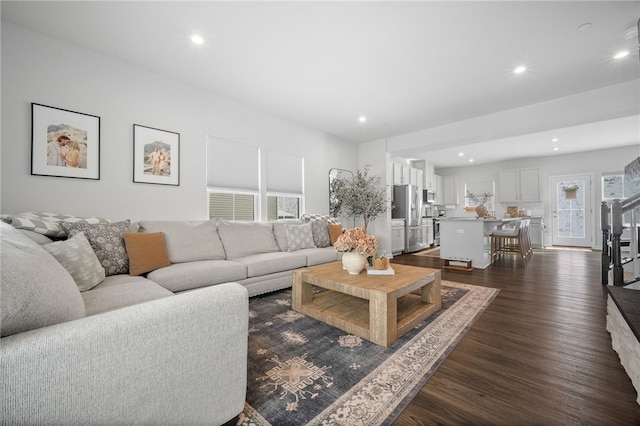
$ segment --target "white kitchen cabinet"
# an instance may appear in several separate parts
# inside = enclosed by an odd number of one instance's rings
[[[444,204],[444,178],[441,176],[437,175],[435,176],[436,186],[436,197],[435,204],[440,205]]]
[[[424,180],[424,189],[431,191],[437,191],[437,186],[435,173],[435,169],[433,164],[427,162],[425,163]]]
[[[412,185],[418,185],[419,179],[418,172],[420,172],[420,170],[416,168],[412,167],[410,167],[410,179],[409,183]],[[420,178],[422,177],[422,173],[420,173]]]
[[[412,181],[412,172],[413,168],[408,165],[400,163],[393,162],[393,185],[409,185]],[[417,179],[417,175],[414,174],[413,179]]]
[[[444,179],[443,204],[448,205],[456,205],[459,203],[458,188],[458,175],[452,175],[450,176],[445,176]]]
[[[532,217],[530,222],[529,235],[530,233],[531,247],[540,249],[544,247],[544,223],[542,217]]]
[[[503,203],[510,202],[540,202],[540,168],[524,168],[522,169],[502,170],[499,174],[499,201]]]
[[[392,242],[392,254],[402,253],[405,249],[405,223],[404,219],[393,219],[392,222],[391,232],[392,232],[391,238]]]

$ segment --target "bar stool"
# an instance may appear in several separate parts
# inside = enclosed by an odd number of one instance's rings
[[[492,232],[491,237],[491,261],[492,263],[498,259],[504,254],[513,253],[519,254],[522,258],[525,266],[531,258],[533,253],[529,235],[530,219],[521,219],[523,220],[513,221],[513,226],[504,226]]]

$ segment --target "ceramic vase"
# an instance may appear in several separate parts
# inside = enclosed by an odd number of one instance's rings
[[[356,275],[360,273],[366,265],[367,261],[367,256],[359,254],[355,252],[345,252],[342,257],[342,261],[344,269],[350,274]]]
[[[475,207],[475,209],[476,213],[479,218],[481,218],[485,217],[488,211],[487,207],[483,204],[482,203]]]

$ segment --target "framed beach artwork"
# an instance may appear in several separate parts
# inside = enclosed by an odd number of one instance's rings
[[[32,102],[32,130],[31,175],[63,177],[100,180],[100,117],[92,115],[39,104]]]
[[[143,183],[169,185],[179,186],[180,141],[180,137],[179,133],[134,124],[134,155],[133,182]]]

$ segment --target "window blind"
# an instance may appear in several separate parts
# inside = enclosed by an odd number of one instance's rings
[[[268,193],[277,193],[303,195],[303,188],[304,158],[299,156],[273,150],[268,150],[266,157],[267,180],[266,187]]]
[[[214,137],[207,137],[207,186],[210,188],[222,188],[255,191],[259,191],[259,176],[260,172],[259,161],[259,147],[255,146],[247,145],[237,142]]]

